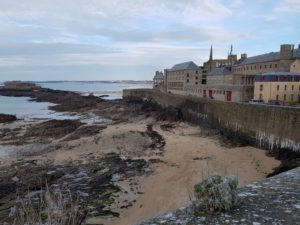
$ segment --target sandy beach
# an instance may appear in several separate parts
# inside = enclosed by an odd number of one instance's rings
[[[139,190],[142,194],[138,196],[133,206],[127,210],[121,212],[120,218],[109,221],[101,219],[93,219],[89,220],[90,223],[95,224],[103,223],[109,225],[133,224],[145,219],[150,218],[162,212],[173,210],[182,207],[187,206],[193,198],[193,185],[208,175],[214,172],[224,175],[234,175],[238,177],[239,181],[239,186],[243,186],[252,182],[265,178],[267,174],[271,172],[273,168],[279,165],[278,161],[265,155],[265,151],[251,147],[236,147],[232,148],[220,145],[219,140],[209,137],[201,137],[201,129],[184,123],[178,123],[175,128],[170,131],[163,131],[157,124],[155,127],[160,134],[162,134],[166,141],[165,150],[163,156],[159,157],[162,162],[155,165],[153,173],[149,176],[144,178],[139,182],[141,187]],[[128,125],[124,124],[123,126],[118,126],[118,131],[122,130],[126,130]]]
[[[21,120],[0,124],[0,141],[1,149],[0,153],[2,186],[0,213],[1,221],[5,221],[8,209],[14,205],[15,191],[22,186],[24,191],[28,186],[32,186],[32,181],[21,177],[26,177],[19,168],[25,167],[32,171],[33,180],[45,178],[48,183],[54,187],[64,184],[76,192],[81,193],[86,192],[88,206],[91,213],[87,217],[87,224],[121,225],[134,224],[164,212],[186,206],[193,200],[193,185],[214,172],[224,175],[234,175],[238,177],[239,187],[262,179],[272,172],[274,168],[280,165],[280,161],[266,155],[266,151],[222,138],[217,131],[202,128],[180,121],[168,120],[161,120],[161,112],[142,103],[126,103],[122,101],[104,101],[76,111],[67,109],[71,112],[85,115],[85,120],[70,121],[66,120],[60,122],[39,120],[27,121]],[[74,170],[81,168],[88,182],[80,178],[69,179]],[[101,207],[90,203],[98,196],[101,201]],[[13,187],[10,191],[4,188],[9,184],[14,177]],[[109,197],[103,197],[103,189],[109,190]],[[106,118],[104,120],[92,120],[96,117]],[[80,189],[83,185],[88,185],[88,189]],[[30,189],[38,189],[37,185]],[[42,171],[35,175],[37,170]]]

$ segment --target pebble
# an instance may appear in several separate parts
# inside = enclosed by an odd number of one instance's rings
[[[19,180],[19,178],[15,176],[16,177],[14,177],[11,179],[15,182],[18,182]]]

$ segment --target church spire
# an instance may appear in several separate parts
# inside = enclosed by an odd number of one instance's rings
[[[212,44],[211,47],[209,60],[212,61],[213,59],[213,53]]]

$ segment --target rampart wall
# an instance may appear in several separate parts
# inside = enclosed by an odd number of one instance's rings
[[[254,105],[246,103],[224,102],[196,97],[175,95],[149,89],[133,89],[123,91],[123,98],[126,100],[147,100],[158,104],[164,107],[173,107],[179,110],[182,114],[184,120],[196,124],[203,125],[207,125],[220,130],[227,135],[234,136],[245,140],[251,144],[259,147],[271,150],[280,149],[288,149],[296,152],[300,152],[300,108],[259,105]]]

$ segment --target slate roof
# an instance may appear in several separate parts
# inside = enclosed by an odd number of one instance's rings
[[[164,80],[164,77],[162,73],[157,73],[154,77],[153,79],[156,80]]]
[[[249,57],[244,60],[239,62],[238,65],[242,65],[258,63],[263,62],[275,61],[279,61],[280,59],[280,52],[272,52],[268,53],[251,57]],[[300,49],[294,49],[293,56],[294,58],[299,59],[300,59]]]
[[[278,52],[272,52],[268,53],[251,57],[249,57],[245,59],[239,63],[237,64],[241,65],[252,64],[262,62],[276,61],[280,60],[280,53]]]
[[[228,68],[224,67],[216,67],[218,68],[214,68],[210,73],[209,71],[208,75],[218,76],[223,75],[227,75],[231,74],[231,72]]]
[[[297,58],[295,59],[300,59],[300,49],[298,48],[299,49],[294,49],[293,57]]]
[[[193,62],[191,61],[187,61],[189,62],[180,63],[173,66],[169,71],[173,71],[186,70],[201,70],[201,68]]]

